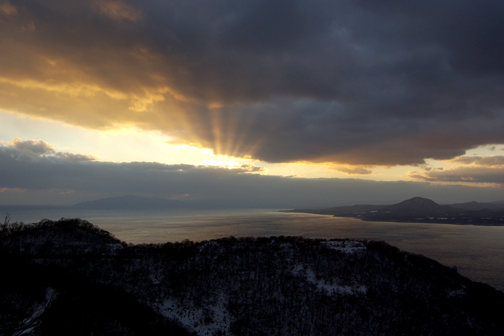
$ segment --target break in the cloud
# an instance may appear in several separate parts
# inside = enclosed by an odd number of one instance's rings
[[[423,164],[427,158],[447,160],[464,154],[466,150],[482,145],[504,143],[504,19],[504,2],[495,0],[357,1],[243,0],[181,0],[167,1],[145,0],[74,0],[3,0],[0,4],[0,109],[61,121],[90,128],[104,129],[133,124],[144,129],[159,130],[183,143],[212,149],[215,153],[250,157],[270,162],[316,162],[370,166]]]
[[[462,186],[446,186],[412,182],[382,182],[351,179],[319,178],[314,179],[259,175],[256,167],[246,165],[233,169],[211,166],[199,166],[184,164],[173,165],[150,162],[115,163],[98,161],[90,159],[75,159],[77,154],[55,152],[52,146],[42,141],[24,141],[17,139],[0,146],[0,204],[70,204],[105,197],[132,194],[147,196],[154,196],[187,201],[198,201],[205,205],[228,207],[275,207],[282,208],[305,207],[322,207],[360,203],[375,203],[388,204],[416,196],[429,197],[439,202],[449,203],[476,200],[493,200],[501,198],[501,188],[478,188]]]

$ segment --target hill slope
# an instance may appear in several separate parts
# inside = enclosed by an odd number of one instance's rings
[[[0,334],[53,335],[65,329],[67,334],[136,335],[148,334],[185,335],[424,335],[503,335],[504,294],[486,285],[475,283],[461,276],[454,270],[422,256],[406,253],[382,242],[306,239],[299,237],[243,238],[228,238],[197,243],[188,242],[158,245],[127,245],[86,222],[77,220],[63,220],[32,226],[3,226],[0,232],[0,254],[5,271],[12,272],[21,265],[22,273],[0,278]]]
[[[440,215],[445,215],[449,213],[453,213],[455,211],[453,209],[447,206],[442,206],[429,199],[420,197],[415,197],[381,209],[381,212],[389,213],[393,215],[410,215],[414,216],[421,215],[425,216]]]

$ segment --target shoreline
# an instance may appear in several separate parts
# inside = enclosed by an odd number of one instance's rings
[[[461,225],[468,226],[466,225],[481,226],[504,226],[504,218],[478,218],[474,216],[455,216],[445,217],[427,216],[423,217],[415,216],[402,216],[390,217],[378,215],[374,216],[371,214],[362,215],[344,214],[337,214],[318,211],[315,209],[295,209],[291,210],[282,210],[278,212],[293,213],[298,213],[315,214],[335,217],[360,219],[360,220],[368,222],[393,222],[425,224],[440,224]],[[324,208],[319,210],[325,210]]]

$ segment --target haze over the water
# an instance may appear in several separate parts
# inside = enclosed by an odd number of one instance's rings
[[[504,200],[504,2],[495,0],[467,1],[336,1],[179,0],[172,1],[134,0],[0,0],[0,204],[72,204],[108,197],[132,195],[237,207],[324,207],[357,203],[392,204],[418,195],[441,203]]]

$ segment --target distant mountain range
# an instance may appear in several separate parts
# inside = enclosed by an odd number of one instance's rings
[[[493,210],[504,210],[504,201],[490,202],[482,203],[473,201],[471,202],[461,203],[451,204],[450,206],[454,208],[462,209],[467,210],[482,210],[486,209]]]
[[[296,209],[288,211],[290,212],[296,212],[322,214],[340,217],[351,217],[358,218],[369,221],[390,221],[458,224],[487,225],[504,225],[504,201],[485,203],[472,202],[447,205],[440,205],[430,199],[419,197],[415,197],[399,203],[391,205],[361,205],[334,207],[321,209]]]
[[[419,197],[415,197],[392,205],[372,205],[366,204],[325,208],[321,209],[299,209],[289,210],[289,212],[296,212],[322,214],[340,217],[352,217],[370,221],[389,221],[412,222],[458,224],[487,225],[504,225],[504,201],[482,203],[476,202],[459,203],[447,205],[440,205],[430,199]],[[216,208],[214,204],[203,201],[189,201],[171,200],[162,198],[128,195],[124,196],[106,198],[75,204],[75,207],[90,209],[133,210],[142,210],[151,209],[155,210],[174,209]]]

